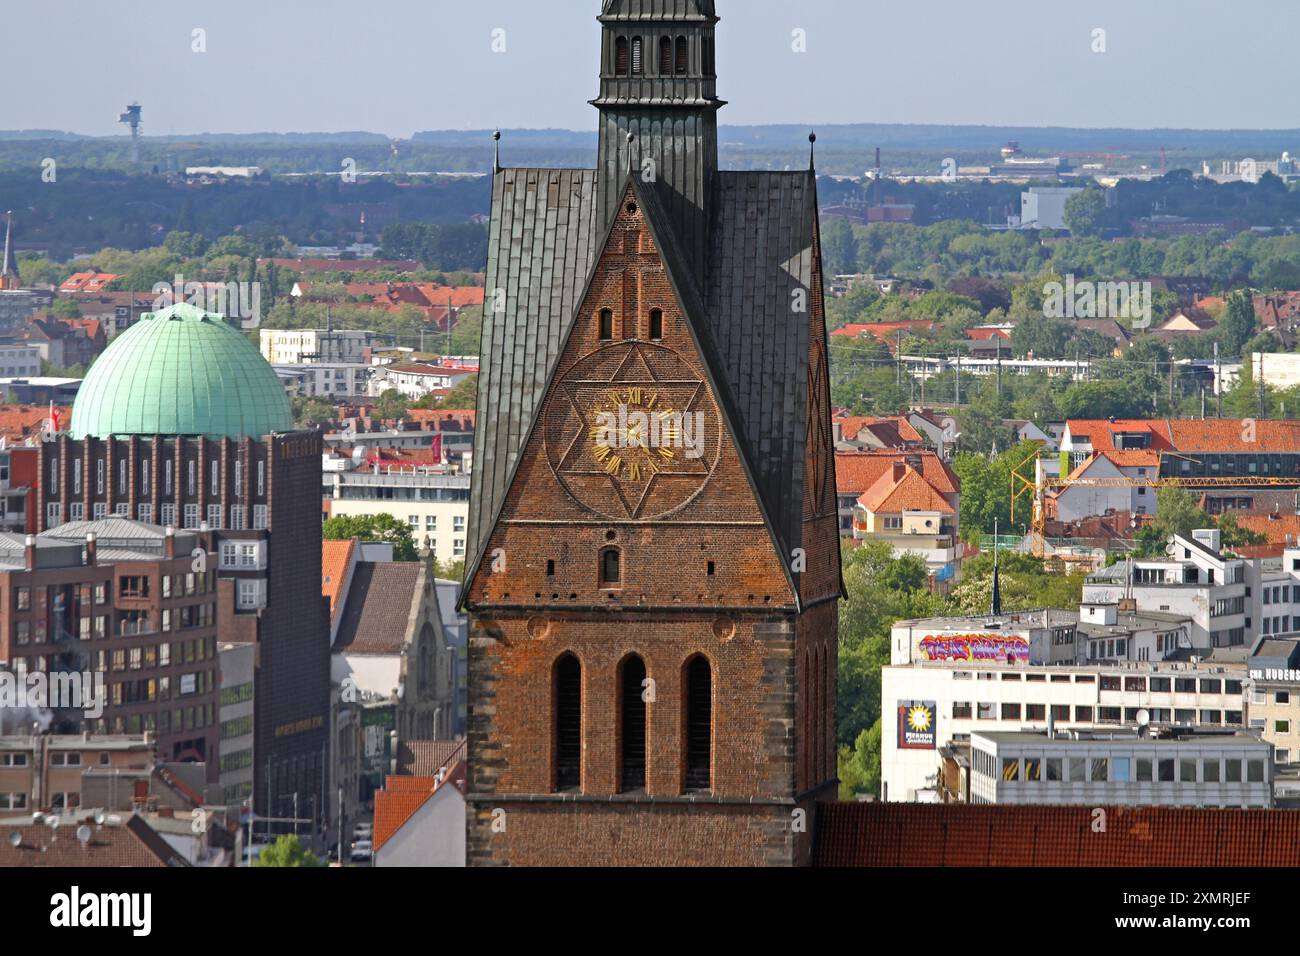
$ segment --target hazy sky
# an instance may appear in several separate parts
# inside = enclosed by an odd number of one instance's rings
[[[8,91],[0,103],[0,129],[51,128],[93,134],[119,133],[116,116],[133,98],[143,103],[145,133],[366,130],[404,137],[423,129],[513,127],[593,128],[599,0],[8,0],[4,0]],[[724,124],[875,122],[1107,127],[1300,128],[1291,44],[1300,32],[1300,4],[1293,0],[1084,0],[717,0],[719,94],[731,104],[721,113]],[[806,30],[807,53],[792,52],[792,30]],[[191,52],[193,29],[206,30],[206,53]],[[492,52],[492,32],[505,30],[506,53]],[[1105,52],[1093,53],[1095,29],[1105,29]]]

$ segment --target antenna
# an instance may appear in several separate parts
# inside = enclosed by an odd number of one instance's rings
[[[118,122],[128,125],[131,131],[132,144],[131,149],[131,160],[133,164],[140,164],[140,148],[139,144],[141,125],[141,116],[142,106],[134,102],[127,106],[125,111],[119,115]]]

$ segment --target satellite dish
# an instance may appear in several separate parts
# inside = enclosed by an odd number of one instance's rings
[[[60,825],[60,818],[55,814],[50,814],[45,818],[46,822],[52,830],[57,830]]]
[[[1136,715],[1136,721],[1139,727],[1145,727],[1149,725],[1150,721],[1150,715],[1147,709],[1139,709]]]
[[[84,824],[79,826],[76,832],[77,840],[84,846],[89,843],[92,835],[92,831],[90,827]]]
[[[11,846],[15,848],[20,847],[23,839],[22,833],[16,830],[10,833],[8,840]]]
[[[105,821],[105,814],[101,811],[95,814],[94,820],[97,825],[102,826]]]

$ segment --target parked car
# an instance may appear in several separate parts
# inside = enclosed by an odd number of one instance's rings
[[[359,823],[354,826],[353,837],[353,841],[366,840],[372,840],[373,836],[373,825],[370,823]]]
[[[350,861],[353,864],[367,865],[371,863],[373,856],[373,846],[371,840],[367,839],[365,840],[359,840],[353,843],[351,848]]]

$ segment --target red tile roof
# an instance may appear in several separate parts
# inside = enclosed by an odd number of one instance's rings
[[[953,509],[918,471],[909,466],[904,466],[904,472],[901,478],[895,478],[893,470],[885,472],[870,489],[858,499],[858,503],[870,512],[890,514],[912,511],[931,511],[949,514],[955,513]]]
[[[358,539],[346,540],[322,540],[322,595],[330,601],[331,619],[336,618],[341,608],[340,598],[346,577],[346,573],[354,551],[359,543]]]
[[[1106,829],[1094,829],[1094,809],[1089,806],[1002,806],[833,802],[818,805],[817,865],[863,867],[1188,867],[1300,867],[1300,810],[1199,809],[1162,807],[1106,808]]]
[[[852,495],[856,498],[870,489],[887,471],[891,471],[895,462],[919,462],[921,474],[931,486],[941,494],[957,494],[960,490],[960,481],[950,467],[932,451],[897,451],[874,450],[858,452],[837,452],[835,457],[836,467],[837,490],[840,495]]]
[[[115,274],[101,273],[93,271],[75,273],[66,280],[58,287],[60,292],[98,292],[121,276]]]
[[[383,847],[410,819],[421,806],[444,786],[454,786],[463,793],[467,776],[467,763],[462,759],[448,769],[441,780],[434,776],[422,776],[418,777],[391,775],[386,778],[385,789],[374,794],[374,811],[373,847],[376,851]]]
[[[843,440],[852,441],[865,429],[870,431],[886,447],[900,447],[909,443],[923,443],[925,439],[904,416],[891,416],[887,417],[846,415],[833,420],[841,425],[841,435]]]
[[[5,838],[0,843],[0,867],[74,867],[78,869],[89,867],[188,867],[188,863],[139,816],[122,813],[120,823],[96,824],[91,813],[82,818],[61,817],[58,831],[43,823],[6,824],[3,828]],[[77,839],[76,830],[83,824],[90,829],[90,838],[84,845]],[[15,848],[8,838],[15,831],[23,837]]]

